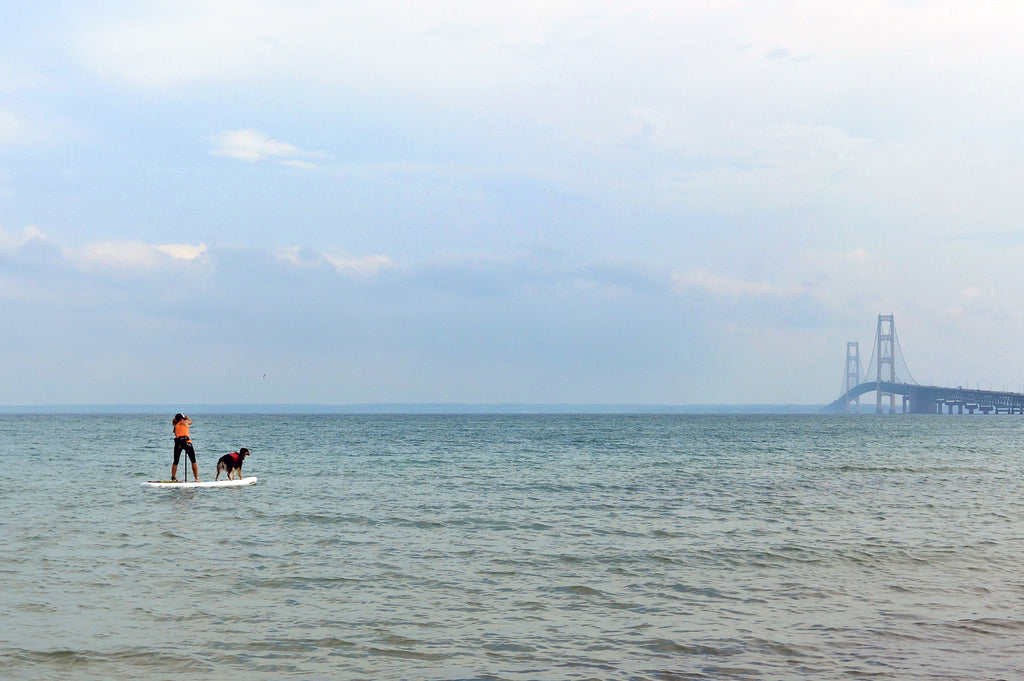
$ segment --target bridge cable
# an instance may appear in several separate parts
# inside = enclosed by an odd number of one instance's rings
[[[863,378],[860,382],[865,384],[869,379],[872,374],[871,368],[875,365],[875,357],[877,342],[877,337],[876,342],[872,343],[872,353]]]
[[[840,399],[850,390],[846,387],[847,375],[846,376],[847,367],[844,366],[842,382],[841,383],[841,388],[838,394],[838,398],[836,399]]]
[[[920,385],[912,375],[906,362],[895,328],[893,328],[893,334],[897,352],[902,363],[903,369],[905,369],[910,384]]]

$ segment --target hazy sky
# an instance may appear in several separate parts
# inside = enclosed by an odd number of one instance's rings
[[[1024,3],[1004,1],[582,1],[174,2],[41,2],[5,5],[0,32],[0,404],[486,402],[825,403],[840,392],[847,340],[859,340],[866,363],[879,313],[893,313],[908,365],[918,381],[1024,389],[1024,272],[1024,155]]]

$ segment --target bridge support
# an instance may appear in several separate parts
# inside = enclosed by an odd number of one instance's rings
[[[860,367],[859,344],[857,341],[849,341],[847,345],[846,368],[843,391],[844,394],[849,394],[851,389],[860,384]],[[860,413],[860,395],[858,394],[854,399],[847,402],[846,408],[849,413]]]
[[[894,315],[879,315],[876,333],[877,382],[880,387],[883,382],[895,382],[895,342]],[[880,389],[876,393],[876,414],[883,413],[882,403],[884,394],[889,395],[889,413],[895,413],[895,395],[891,393],[885,393]]]
[[[933,414],[940,413],[941,409],[937,391],[921,386],[909,386],[908,396],[910,407],[910,413],[915,414]]]

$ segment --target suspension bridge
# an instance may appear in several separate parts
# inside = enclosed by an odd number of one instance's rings
[[[860,413],[860,397],[873,391],[876,395],[874,413],[897,413],[897,395],[901,398],[901,414],[940,414],[947,410],[949,414],[975,413],[990,414],[1024,414],[1024,393],[1006,392],[966,388],[962,386],[952,387],[919,384],[912,376],[907,368],[895,329],[894,315],[879,315],[872,356],[866,370],[862,374],[858,341],[847,342],[846,362],[843,385],[840,396],[833,402],[825,407],[824,411],[832,413]]]

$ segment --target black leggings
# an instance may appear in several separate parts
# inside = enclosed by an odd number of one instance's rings
[[[179,464],[181,452],[184,451],[188,454],[189,459],[192,463],[196,463],[195,451],[189,438],[183,436],[181,437],[176,437],[174,441],[174,456],[173,463],[176,467]]]

